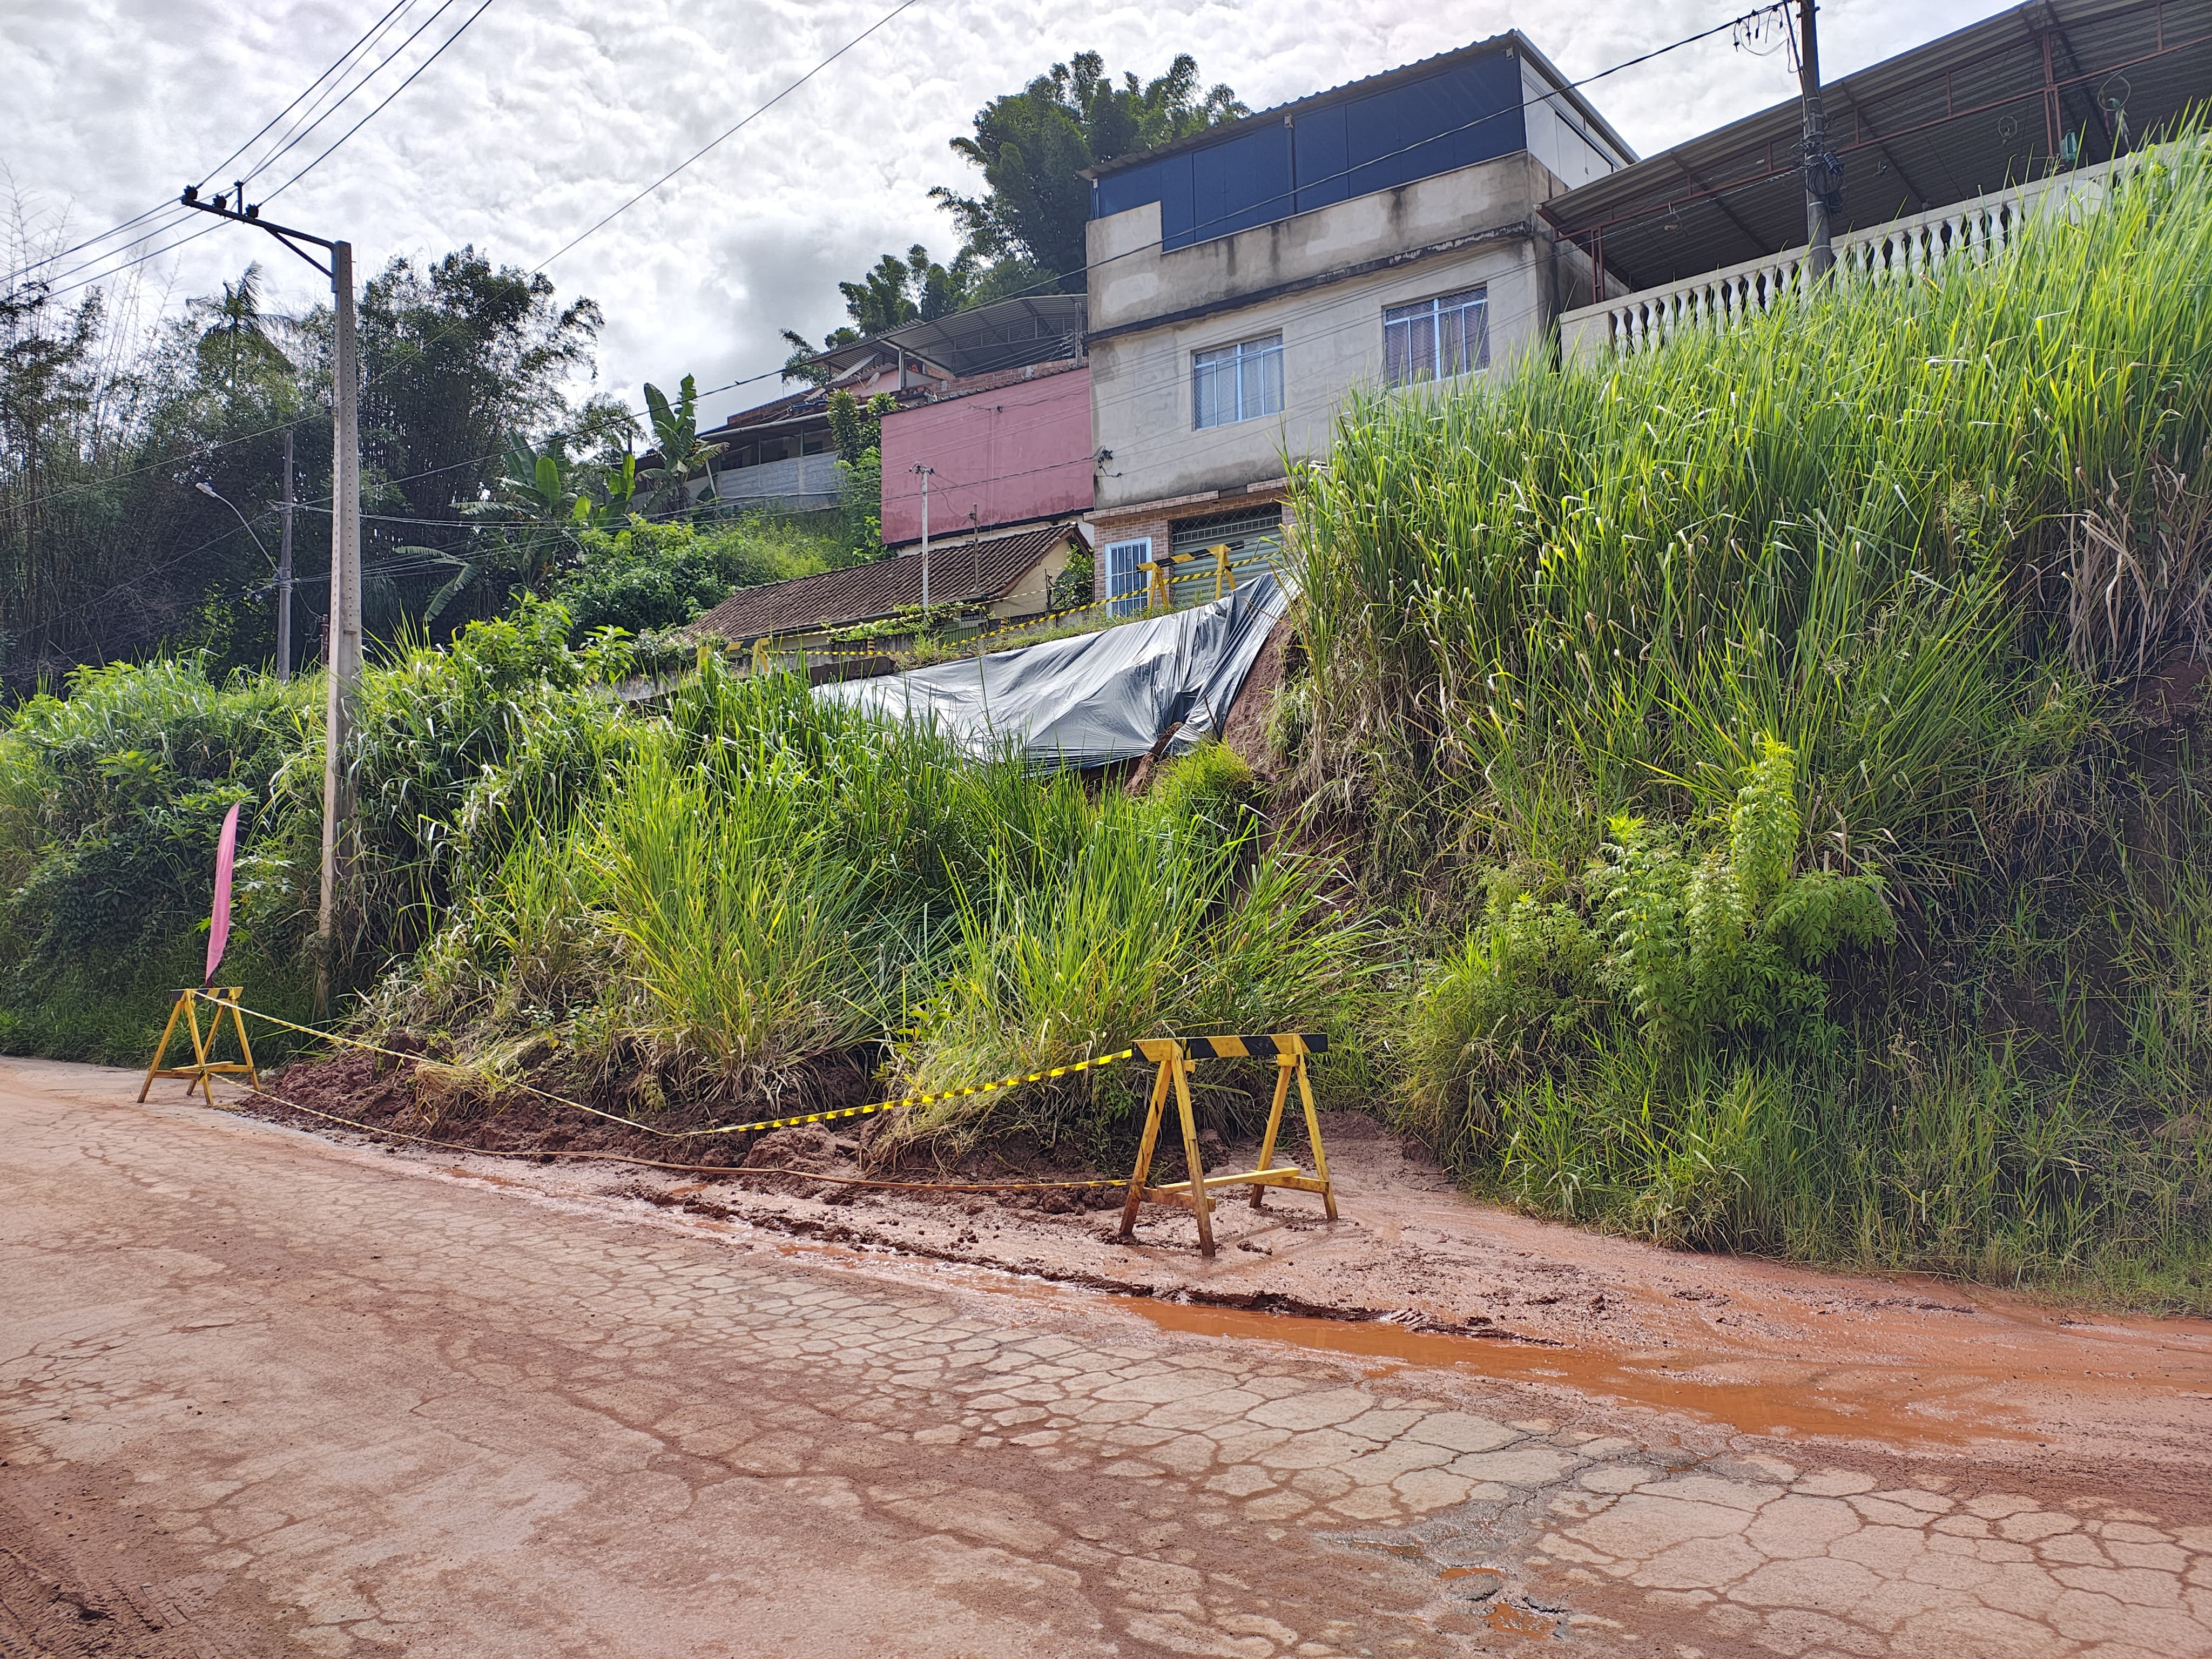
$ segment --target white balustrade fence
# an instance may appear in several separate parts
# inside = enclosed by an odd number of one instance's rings
[[[2112,168],[2130,165],[2135,158],[2124,158],[1844,234],[1832,242],[1838,276],[1846,280],[1893,282],[1920,280],[1955,260],[1986,261],[2008,248],[2031,216],[2062,203],[2091,209],[2100,204]],[[1560,317],[1563,351],[1569,361],[1592,362],[1609,353],[1631,356],[1692,328],[1728,328],[1805,292],[1808,254],[1802,247],[1566,313]]]

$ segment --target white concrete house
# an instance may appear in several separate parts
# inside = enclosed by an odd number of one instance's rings
[[[1589,257],[1558,237],[1539,211],[1550,198],[1633,162],[1629,147],[1518,31],[1093,168],[1088,246],[1092,404],[1101,594],[1140,603],[1146,560],[1225,543],[1240,565],[1265,561],[1280,546],[1285,461],[1325,453],[1334,415],[1353,388],[1415,385],[1498,372],[1548,338],[1555,318],[1593,298]],[[1184,589],[1211,593],[1211,564],[1193,564]]]

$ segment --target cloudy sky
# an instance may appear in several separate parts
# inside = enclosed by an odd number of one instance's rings
[[[563,295],[591,295],[605,310],[598,384],[619,394],[694,372],[703,387],[769,372],[767,379],[708,399],[714,417],[775,394],[784,325],[816,336],[844,320],[835,282],[918,240],[948,255],[955,242],[927,188],[973,178],[945,146],[983,102],[1085,47],[1149,78],[1182,50],[1257,109],[1519,26],[1571,76],[1584,76],[1731,17],[1746,0],[1595,0],[1578,7],[1486,0],[1444,6],[1407,0],[1147,0],[1141,5],[1053,0],[920,0],[684,173],[557,258],[563,244],[883,17],[896,0],[492,0],[487,10],[389,106],[269,209],[270,216],[352,240],[365,265],[474,244],[499,261],[546,267]],[[373,66],[445,7],[366,88],[270,169],[248,198],[270,191],[369,109],[478,8],[475,0],[0,0],[0,186],[12,186],[19,227],[48,251],[97,234],[173,198],[274,117],[397,3],[390,30],[362,64]],[[1588,95],[1646,154],[1793,94],[1786,60],[1735,52],[1724,35],[1598,82]],[[1833,0],[1822,12],[1824,68],[1840,75],[1997,9],[1989,0]],[[312,301],[315,275],[262,239],[217,224],[213,232],[142,267],[141,306],[175,305],[262,258],[284,305]],[[70,282],[100,274],[94,248],[51,267]],[[142,252],[214,222],[197,217]]]

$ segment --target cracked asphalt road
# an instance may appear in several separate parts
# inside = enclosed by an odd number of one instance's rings
[[[2053,1478],[1971,1449],[1796,1444],[1482,1373],[1480,1362],[1428,1368],[1176,1329],[1128,1304],[951,1267],[848,1255],[637,1206],[593,1207],[175,1103],[137,1108],[120,1073],[4,1061],[0,1092],[0,1654],[420,1655],[1417,1655],[1510,1650],[1722,1655],[2174,1656],[2212,1653],[2212,1522],[2197,1480]]]

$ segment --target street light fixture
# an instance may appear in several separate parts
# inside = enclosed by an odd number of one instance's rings
[[[286,532],[282,560],[271,558],[250,522],[241,510],[204,481],[196,482],[195,488],[201,493],[230,508],[276,572],[278,604],[276,675],[280,683],[289,683],[290,670],[291,599],[294,582],[291,567],[289,532],[289,467]],[[290,445],[289,431],[287,434],[288,461]]]

